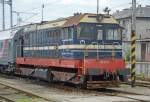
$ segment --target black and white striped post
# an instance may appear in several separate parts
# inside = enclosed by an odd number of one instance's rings
[[[135,87],[136,73],[136,0],[132,0],[132,29],[131,33],[132,31],[131,38],[131,86],[134,87]]]
[[[133,88],[135,86],[136,74],[136,56],[135,52],[136,48],[136,35],[134,31],[132,31],[131,38],[132,42],[131,40],[131,83]]]

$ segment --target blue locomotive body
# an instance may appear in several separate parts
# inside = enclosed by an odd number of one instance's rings
[[[114,54],[114,58],[122,59],[122,47],[121,49],[122,42],[120,29],[121,29],[118,24],[109,24],[85,23],[81,23],[77,26],[74,26],[62,28],[52,28],[37,30],[26,32],[24,35],[24,57],[34,57],[63,58],[79,59],[83,59],[85,51],[84,50],[86,45],[88,54],[87,58],[111,58],[112,56],[112,51]],[[108,34],[112,32],[112,35]],[[81,29],[80,33],[79,29]]]

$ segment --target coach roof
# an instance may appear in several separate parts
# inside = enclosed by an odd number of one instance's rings
[[[11,39],[13,38],[18,30],[16,30],[12,29],[14,30],[10,29],[12,30],[0,31],[0,40]]]

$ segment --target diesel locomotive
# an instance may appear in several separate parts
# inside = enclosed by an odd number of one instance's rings
[[[110,15],[85,13],[86,14],[77,14],[73,16],[66,18],[62,18],[51,21],[44,22],[27,25],[16,30],[12,32],[12,30],[6,32],[14,33],[13,36],[7,39],[0,39],[0,66],[1,64],[0,70],[26,76],[30,76],[46,80],[50,82],[56,81],[67,82],[75,84],[75,85],[90,88],[102,88],[118,86],[120,81],[125,81],[125,64],[124,60],[122,56],[122,27],[120,27],[118,22],[112,17]],[[6,31],[0,33],[5,34]]]

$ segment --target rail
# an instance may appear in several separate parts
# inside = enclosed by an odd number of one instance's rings
[[[8,96],[7,94],[0,94],[0,98],[4,99],[5,101],[12,102],[17,102],[15,101],[20,102],[24,102],[25,100],[28,101],[26,100],[31,101],[32,101],[36,99],[37,101],[40,100],[43,102],[56,102],[54,101],[53,101],[47,98],[42,97],[33,93],[26,91],[23,90],[15,87],[10,86],[12,85],[7,85],[1,82],[0,81],[0,85],[1,93],[4,93],[9,92]],[[20,98],[17,97],[22,97],[22,99]],[[7,91],[6,89],[7,87]],[[15,93],[15,97],[14,95]]]
[[[114,96],[122,98],[131,99],[132,101],[143,102],[148,102],[150,101],[146,101],[146,100],[135,97],[135,99],[132,95],[136,96],[134,95],[138,96],[136,95],[142,96],[140,95],[144,96],[146,95],[141,94],[137,94],[133,92],[121,91],[120,91],[113,89],[95,89],[97,90],[93,89],[85,89],[87,90],[83,89],[78,89],[74,87],[65,85],[64,84],[52,83],[50,84],[53,84],[49,86],[53,88],[57,89],[56,88],[61,91],[64,90],[62,91],[69,92],[81,92],[85,94],[86,93],[90,94],[88,93],[96,94],[96,96],[105,96],[103,95],[108,96]],[[49,99],[49,101],[47,102],[58,102],[60,101],[56,99],[58,98],[53,98],[51,101],[49,98],[50,97],[44,96],[48,98],[47,99]],[[43,86],[44,85],[43,82],[41,81],[38,83],[41,84],[41,82]],[[10,86],[14,86],[12,85],[8,85],[8,87]],[[41,91],[38,91],[39,89],[37,88],[37,91],[40,92]],[[41,102],[45,102],[43,101],[38,101]]]

